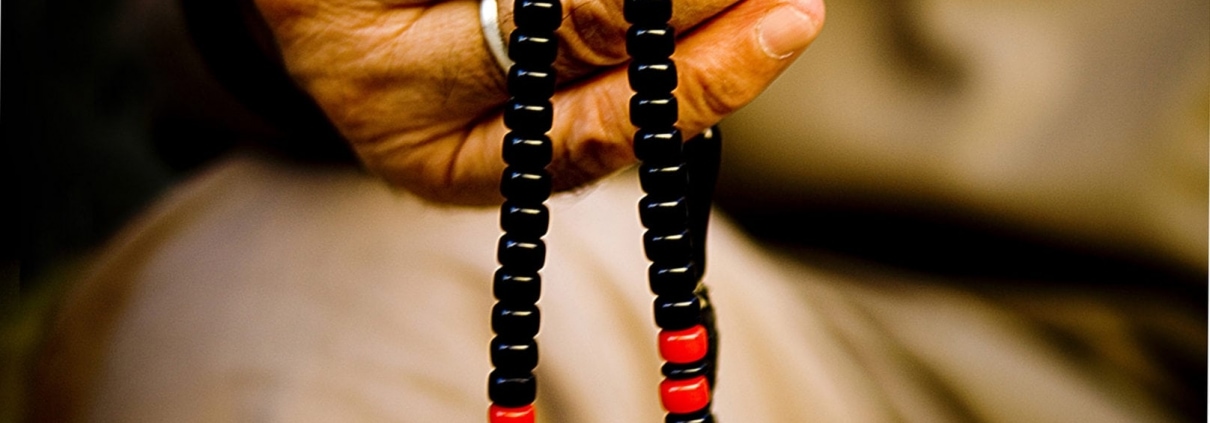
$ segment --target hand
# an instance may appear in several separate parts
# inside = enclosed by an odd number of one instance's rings
[[[254,0],[275,37],[290,75],[315,99],[370,171],[429,200],[461,204],[486,204],[499,201],[498,184],[504,166],[500,152],[504,128],[501,107],[508,99],[505,76],[487,48],[478,18],[478,3],[474,0]],[[751,101],[772,82],[817,35],[824,17],[822,0],[675,0],[672,23],[679,36],[675,55],[679,76],[680,128],[689,138]],[[560,55],[555,64],[560,86],[552,101],[556,118],[550,134],[555,156],[549,168],[556,191],[574,189],[634,163],[631,138],[635,130],[627,116],[631,91],[626,78],[625,32],[628,27],[622,16],[622,0],[564,0],[564,21],[559,31]],[[499,0],[500,24],[505,36],[513,29],[510,0]]]

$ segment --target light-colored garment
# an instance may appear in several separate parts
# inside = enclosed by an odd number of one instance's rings
[[[445,208],[426,204],[351,169],[307,167],[254,157],[237,157],[218,164],[159,203],[117,239],[65,302],[36,373],[42,385],[33,393],[42,416],[57,421],[140,422],[242,421],[271,422],[478,422],[486,420],[491,276],[495,268],[498,211]],[[1124,366],[1096,365],[1086,357],[1070,357],[1040,336],[1034,321],[1006,303],[897,276],[881,276],[857,283],[805,268],[760,248],[720,218],[710,227],[708,281],[718,313],[721,337],[720,373],[715,410],[724,422],[1161,422],[1173,420]],[[588,191],[554,198],[541,306],[538,416],[545,422],[612,423],[660,421],[658,357],[636,206],[640,194],[633,174],[621,174]],[[1124,323],[1110,308],[1085,298],[1077,315],[1104,323]],[[1128,335],[1110,333],[1104,339],[1127,342]]]

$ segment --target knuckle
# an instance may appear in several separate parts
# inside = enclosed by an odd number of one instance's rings
[[[622,18],[617,5],[598,0],[583,3],[572,8],[558,32],[563,44],[560,60],[566,60],[572,67],[599,67],[615,65],[627,59],[625,47],[625,32],[628,25]]]

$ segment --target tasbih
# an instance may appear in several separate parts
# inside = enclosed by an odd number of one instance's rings
[[[640,161],[639,176],[644,195],[639,204],[639,219],[647,230],[643,237],[644,250],[651,263],[647,274],[651,291],[656,294],[654,312],[660,353],[665,362],[661,369],[665,379],[658,387],[668,423],[707,423],[715,421],[710,409],[716,371],[718,338],[708,294],[701,280],[705,263],[705,234],[709,213],[709,202],[717,172],[720,140],[716,129],[709,129],[686,144],[676,126],[678,116],[676,68],[671,56],[675,49],[675,31],[667,24],[673,14],[671,0],[625,0],[623,14],[630,26],[625,47],[630,57],[628,80],[635,93],[630,102],[630,120],[638,129],[634,137],[634,153]],[[533,372],[538,362],[537,336],[541,312],[536,305],[542,285],[538,271],[545,265],[545,245],[542,239],[549,226],[549,209],[543,204],[551,193],[551,178],[546,169],[552,159],[552,142],[546,134],[551,128],[556,75],[552,65],[558,53],[555,31],[563,20],[560,0],[514,0],[514,31],[509,35],[508,57],[513,63],[506,78],[510,98],[504,109],[504,122],[510,131],[503,139],[503,158],[507,166],[501,178],[501,192],[505,198],[499,218],[503,232],[496,253],[500,266],[493,279],[493,293],[497,300],[491,314],[491,361],[494,367],[488,383],[490,423],[533,423],[537,382]]]

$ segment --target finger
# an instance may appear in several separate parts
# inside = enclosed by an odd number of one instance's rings
[[[698,133],[754,99],[814,40],[823,22],[823,8],[821,0],[747,0],[710,21],[681,41],[675,56],[681,82],[676,93],[680,106],[680,127],[688,136]],[[627,80],[625,66],[615,68],[560,91],[553,100],[556,120],[551,132],[555,153],[550,169],[557,190],[568,190],[582,186],[634,163],[632,137],[635,131],[628,118],[628,104],[632,92]],[[462,140],[446,139],[459,145],[455,148],[434,143],[424,149],[429,156],[398,157],[388,166],[433,166],[434,158],[443,159],[448,167],[430,175],[442,175],[437,179],[409,182],[424,187],[421,194],[440,201],[462,203],[498,202],[498,180],[504,165],[500,158],[500,141],[505,131],[501,117],[497,116],[473,128]]]

